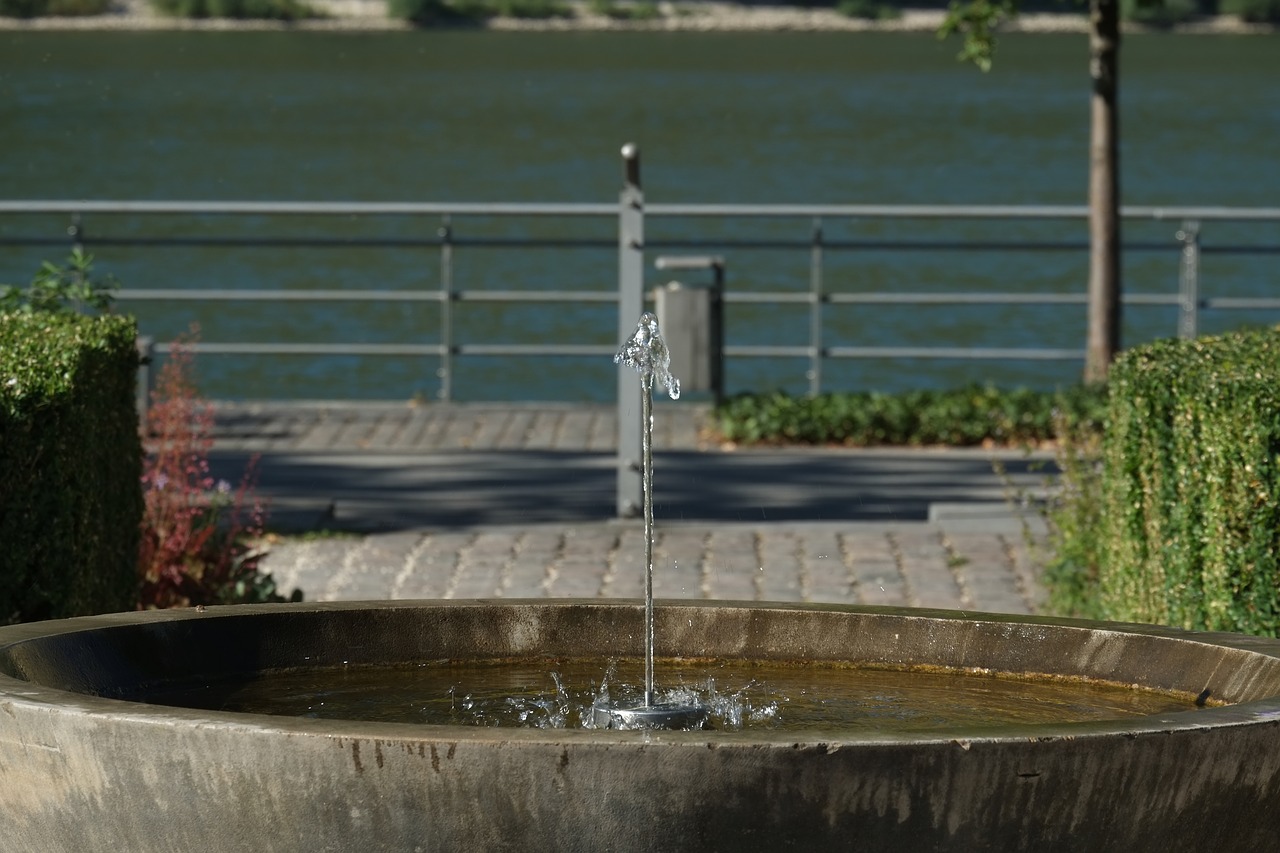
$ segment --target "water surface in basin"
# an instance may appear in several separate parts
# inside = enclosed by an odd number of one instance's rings
[[[703,703],[711,707],[710,724],[714,729],[827,730],[904,733],[982,729],[1012,724],[1055,724],[1133,718],[1196,708],[1196,696],[1096,681],[918,669],[903,670],[850,665],[663,660],[656,702]],[[601,698],[616,702],[637,701],[643,697],[643,658],[617,659],[531,659],[488,661],[436,661],[404,666],[341,666],[270,672],[246,677],[170,686],[135,698],[158,704],[213,710],[318,718],[427,724],[555,728],[591,728],[591,706]]]

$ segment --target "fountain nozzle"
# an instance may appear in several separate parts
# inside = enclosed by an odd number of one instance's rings
[[[614,729],[681,730],[698,730],[706,727],[709,711],[708,706],[699,704],[685,705],[674,703],[618,705],[601,702],[593,706],[593,720],[595,727]]]

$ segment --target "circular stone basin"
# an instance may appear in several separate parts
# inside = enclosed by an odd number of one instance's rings
[[[421,662],[574,657],[638,657],[643,651],[642,603],[576,601],[398,602],[248,606],[111,615],[0,628],[0,848],[26,851],[151,850],[783,850],[1265,850],[1280,836],[1280,641],[1141,626],[984,614],[835,606],[661,602],[657,609],[657,652],[661,657],[814,663],[1106,681],[1198,698],[1203,706],[1127,718],[896,732],[865,727],[707,731],[494,728],[269,715],[165,706],[135,700],[180,684],[246,682],[283,671],[341,666],[403,666]]]

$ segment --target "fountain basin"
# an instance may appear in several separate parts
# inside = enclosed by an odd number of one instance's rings
[[[1280,828],[1280,641],[1142,626],[985,614],[820,605],[661,602],[657,609],[658,655],[769,661],[826,660],[885,666],[925,666],[1104,680],[1211,697],[1232,704],[1128,719],[916,734],[759,731],[649,731],[507,729],[310,719],[189,709],[126,701],[151,687],[198,678],[219,679],[303,666],[542,656],[638,656],[643,648],[642,602],[538,601],[508,602],[399,602],[269,605],[121,614],[0,628],[0,850],[166,850],[698,850],[861,849],[1140,850],[1269,849]]]

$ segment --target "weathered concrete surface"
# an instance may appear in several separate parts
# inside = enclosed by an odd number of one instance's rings
[[[622,850],[1264,850],[1280,835],[1280,642],[1022,617],[810,605],[711,606],[673,601],[659,608],[659,654],[937,664],[1014,672],[1083,675],[1215,696],[1239,704],[1123,721],[916,736],[813,734],[506,730],[328,721],[195,711],[118,701],[146,685],[200,673],[212,676],[326,661],[377,662],[538,654],[638,654],[641,606],[633,602],[541,601],[282,605],[120,615],[0,628],[0,850],[23,851]]]

